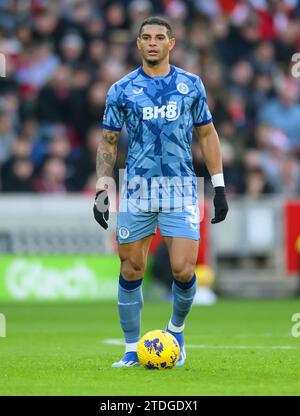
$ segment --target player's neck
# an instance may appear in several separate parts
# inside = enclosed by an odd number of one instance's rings
[[[145,73],[151,77],[160,76],[164,76],[168,75],[171,69],[169,62],[162,62],[156,65],[152,66],[143,61],[142,68]]]

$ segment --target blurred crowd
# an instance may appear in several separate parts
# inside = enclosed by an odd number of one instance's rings
[[[0,192],[45,192],[56,193],[73,192],[94,193],[96,180],[95,171],[96,150],[101,134],[101,123],[107,90],[111,84],[140,65],[140,59],[135,41],[141,22],[151,15],[162,15],[170,21],[177,43],[171,54],[171,63],[201,76],[206,88],[209,105],[222,145],[225,178],[228,194],[243,194],[254,199],[266,194],[298,195],[300,191],[300,74],[293,76],[293,55],[300,50],[300,0],[154,0],[125,0],[121,1],[89,0],[0,0],[0,51],[6,58],[6,77],[0,78]],[[198,176],[204,176],[209,180],[208,172],[203,164],[197,138],[193,138],[194,167]],[[122,132],[115,171],[123,167],[126,158],[128,137],[125,128]]]

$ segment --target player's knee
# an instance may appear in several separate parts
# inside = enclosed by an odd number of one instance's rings
[[[141,263],[133,260],[134,259],[128,259],[121,261],[121,272],[125,279],[130,280],[137,280],[142,278],[145,270],[145,266]]]
[[[189,264],[190,263],[175,267],[174,266],[172,270],[174,278],[179,281],[185,283],[191,280],[194,274],[195,270],[195,265],[191,263]]]

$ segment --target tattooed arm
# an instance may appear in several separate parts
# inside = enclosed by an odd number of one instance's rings
[[[120,131],[114,131],[103,129],[101,138],[98,147],[97,151],[96,164],[97,182],[96,189],[97,192],[101,190],[106,189],[105,185],[107,185],[105,178],[112,176],[113,169],[115,164],[117,153],[117,146],[120,134]]]

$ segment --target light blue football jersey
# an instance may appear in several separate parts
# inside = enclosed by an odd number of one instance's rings
[[[120,131],[125,123],[129,139],[129,143],[126,167],[127,193],[135,193],[138,199],[165,199],[169,198],[163,184],[170,181],[174,186],[170,186],[172,197],[172,203],[175,207],[183,189],[175,185],[184,180],[194,200],[196,199],[196,180],[192,162],[192,152],[191,147],[193,126],[206,125],[213,120],[207,104],[205,89],[199,76],[193,74],[171,65],[169,73],[165,76],[158,76],[152,77],[146,74],[141,67],[130,73],[111,86],[108,92],[102,127],[109,130]],[[158,190],[158,194],[155,194],[154,190]],[[131,180],[131,186],[127,186]]]

